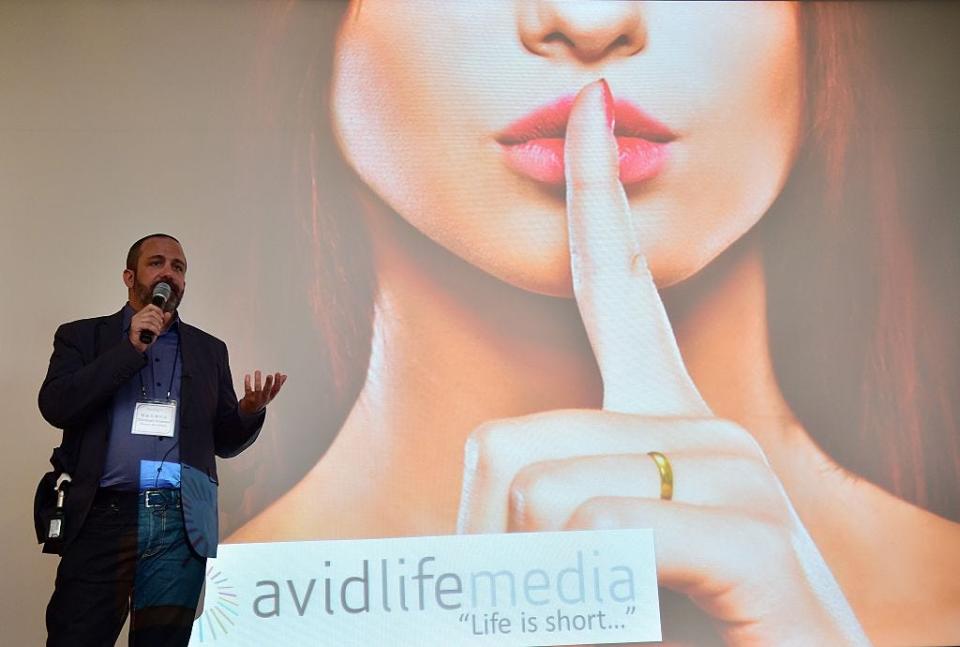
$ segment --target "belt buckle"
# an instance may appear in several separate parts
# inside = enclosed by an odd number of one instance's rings
[[[149,508],[169,505],[169,507],[176,508],[180,508],[180,491],[176,489],[165,490],[165,489],[144,490],[144,507]],[[166,493],[171,493],[171,500],[167,503],[162,498],[156,503],[151,504],[151,494],[161,497]]]
[[[155,504],[151,504],[151,495],[161,494],[158,490],[146,490],[144,493],[144,507],[149,508],[154,507]]]

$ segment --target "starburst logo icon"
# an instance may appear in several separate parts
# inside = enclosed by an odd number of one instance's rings
[[[206,643],[215,642],[229,634],[239,616],[239,603],[236,592],[235,587],[231,585],[228,578],[211,566],[207,569],[206,584],[205,608],[201,615],[195,620],[194,627],[195,636],[199,643]]]

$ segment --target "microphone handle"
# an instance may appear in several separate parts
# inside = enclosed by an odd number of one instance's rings
[[[152,343],[154,339],[154,332],[147,330],[141,330],[139,337],[141,343],[148,344],[148,345]],[[152,299],[152,304],[161,308],[165,305],[166,299],[160,296],[154,295]]]

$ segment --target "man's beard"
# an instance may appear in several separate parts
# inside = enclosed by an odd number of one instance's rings
[[[163,309],[164,312],[172,312],[176,310],[182,298],[182,294],[174,283],[168,280],[159,279],[152,285],[148,286],[139,282],[135,274],[135,293],[140,303],[147,305],[152,302],[153,292],[156,285],[162,282],[166,282],[171,287],[171,294],[165,303]]]

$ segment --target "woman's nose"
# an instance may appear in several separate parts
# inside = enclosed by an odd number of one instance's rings
[[[606,58],[631,56],[644,48],[646,40],[646,27],[643,17],[642,3],[630,0],[521,0],[518,12],[518,26],[521,40],[526,49],[540,56],[572,59],[584,63],[593,63]]]

